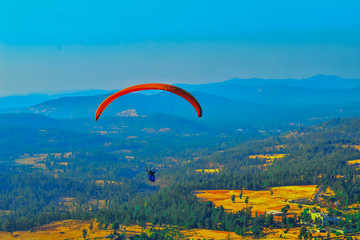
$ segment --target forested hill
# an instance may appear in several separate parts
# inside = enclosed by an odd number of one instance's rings
[[[250,141],[233,148],[202,158],[192,164],[192,169],[206,168],[210,165],[217,167],[222,166],[220,173],[211,176],[193,173],[186,175],[183,171],[179,170],[185,176],[180,180],[196,189],[238,189],[242,188],[258,190],[274,186],[280,186],[301,184],[320,184],[331,185],[337,193],[342,193],[342,201],[348,200],[355,203],[360,200],[360,190],[357,186],[360,180],[356,167],[349,165],[348,161],[360,158],[360,152],[357,148],[360,144],[360,118],[346,118],[344,119],[334,119],[328,122],[308,128],[303,128],[278,136],[273,136],[264,140]],[[272,162],[259,158],[249,158],[250,155],[264,155],[267,154],[286,154],[285,158],[275,158]]]
[[[89,137],[66,132],[64,136],[72,136],[71,141],[78,150],[69,154],[59,149],[54,149],[62,154],[31,155],[25,158],[3,157],[1,163],[4,170],[1,175],[0,192],[0,210],[8,212],[1,220],[2,229],[10,231],[15,229],[28,228],[57,219],[87,219],[97,217],[101,223],[107,225],[115,223],[131,224],[149,222],[156,224],[171,224],[192,228],[197,227],[242,232],[249,231],[256,221],[265,221],[265,217],[253,218],[249,209],[236,214],[225,213],[223,208],[216,209],[213,204],[198,202],[191,191],[203,189],[241,189],[258,190],[276,186],[313,184],[331,186],[336,194],[332,200],[339,202],[343,206],[360,201],[359,181],[356,166],[348,164],[349,160],[360,159],[360,152],[357,148],[360,143],[360,118],[348,118],[346,119],[334,119],[326,123],[260,139],[246,137],[240,141],[241,135],[246,133],[238,132],[234,135],[199,132],[188,135],[181,134],[175,135],[164,132],[150,133],[130,139],[115,138],[110,134],[101,135],[95,132]],[[28,128],[19,132],[33,131],[36,136],[35,146],[43,147],[50,142],[42,142],[42,133],[59,142],[63,133]],[[157,185],[148,184],[143,168],[146,164],[157,168]],[[25,137],[18,132],[14,137],[9,129],[6,136],[9,146],[16,147],[15,137]],[[283,157],[274,158],[270,161],[257,156],[279,154]],[[212,174],[196,171],[196,169],[222,169]],[[75,211],[63,204],[70,197]],[[109,127],[116,123],[109,118],[103,127]],[[101,210],[97,209],[100,201],[104,202]],[[269,228],[270,223],[258,223]],[[79,140],[83,137],[87,141],[83,143]],[[236,228],[241,222],[242,229]],[[31,192],[38,192],[37,197]]]
[[[251,210],[246,209],[236,214],[226,214],[222,208],[215,209],[211,202],[203,203],[197,201],[193,194],[192,190],[225,189],[231,190],[248,189],[254,190],[267,189],[276,186],[307,185],[311,184],[329,186],[337,193],[329,201],[329,206],[337,202],[344,208],[360,200],[359,177],[356,166],[348,165],[348,160],[360,159],[360,152],[357,148],[360,142],[360,118],[351,118],[347,119],[335,119],[319,125],[290,132],[280,136],[275,136],[262,140],[248,141],[228,150],[220,151],[206,157],[202,157],[180,168],[173,168],[162,172],[171,184],[153,195],[145,198],[135,198],[123,206],[113,205],[101,210],[97,215],[103,224],[109,224],[117,221],[125,224],[138,223],[142,224],[146,221],[156,224],[174,224],[190,228],[197,227],[211,229],[233,231],[241,235],[250,229],[254,232],[262,232],[261,228],[271,226],[271,219],[262,215],[251,218]],[[249,156],[258,156],[266,154],[287,154],[284,158],[276,158],[269,162],[268,159],[259,157],[251,158]],[[200,168],[219,168],[223,170],[211,174],[194,171]],[[349,230],[354,226],[343,223],[345,229]]]
[[[107,152],[125,150],[140,149],[145,152],[151,149],[161,155],[161,149],[184,149],[184,144],[175,144],[179,137],[187,140],[186,146],[190,147],[192,143],[194,148],[202,144],[211,144],[212,145],[216,143],[216,133],[210,130],[204,125],[179,117],[161,114],[133,117],[129,116],[105,117],[96,123],[94,119],[55,119],[38,114],[20,113],[18,114],[0,114],[0,124],[1,136],[0,147],[2,150],[0,154],[1,157],[7,156],[3,161],[25,154],[33,154],[81,151],[103,151]],[[244,139],[247,134],[242,134]]]

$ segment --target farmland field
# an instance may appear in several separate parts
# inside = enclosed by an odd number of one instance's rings
[[[11,211],[0,210],[0,216],[8,215],[10,212]]]
[[[61,153],[56,153],[46,154],[48,153],[42,154],[34,154],[30,156],[29,154],[25,154],[19,158],[15,160],[18,164],[31,165],[36,168],[45,168],[45,166],[44,162],[49,155],[51,155],[55,157],[56,158],[64,157],[65,158],[69,158],[72,154],[72,152],[68,152],[63,154]],[[60,165],[64,165],[66,166],[69,164],[66,162],[61,162]]]
[[[211,201],[218,207],[222,205],[225,209],[234,212],[239,211],[246,207],[252,207],[253,214],[257,212],[261,213],[273,211],[281,211],[281,209],[288,204],[290,205],[290,212],[299,213],[302,211],[298,208],[298,204],[285,202],[287,201],[296,199],[309,198],[315,194],[317,190],[316,185],[305,185],[303,186],[295,186],[275,187],[271,188],[273,194],[272,196],[270,190],[263,191],[259,191],[243,190],[243,195],[241,200],[239,197],[241,190],[218,190],[196,191],[195,193],[198,199],[202,201]],[[231,198],[233,194],[236,196],[234,203],[232,202]],[[247,196],[249,199],[248,204],[244,203]]]
[[[97,228],[97,223],[93,220],[93,230],[89,231],[90,221],[70,220],[66,220],[64,221],[58,221],[43,226],[33,231],[17,231],[12,233],[6,232],[0,232],[0,239],[8,240],[19,239],[46,240],[44,239],[66,239],[79,240],[83,239],[83,229],[87,229],[87,239],[106,239],[105,236],[111,234],[114,230],[105,230]],[[232,232],[208,230],[204,229],[192,229],[190,230],[181,230],[181,233],[185,235],[185,239],[226,239],[229,237],[234,240],[247,239],[253,239],[253,236],[242,237]],[[299,232],[300,228],[298,227],[292,229],[285,234],[283,229],[264,229],[264,234],[267,239],[279,239],[280,235],[284,236],[288,239],[298,239]],[[122,226],[128,236],[132,236],[137,234],[141,234],[143,231],[142,227],[136,225],[132,226]],[[325,237],[327,233],[314,233],[313,236],[321,236]],[[147,224],[147,228],[149,228],[151,224]],[[336,237],[332,233],[330,237]],[[120,234],[122,231],[118,230]]]
[[[266,159],[267,162],[270,162],[274,160],[275,159],[280,159],[286,157],[286,154],[260,154],[256,155],[251,155],[250,154],[249,159]]]
[[[349,165],[353,165],[357,163],[360,164],[360,159],[355,159],[357,160],[353,160],[347,161],[348,166]]]
[[[56,239],[83,239],[83,229],[86,229],[88,233],[87,239],[105,239],[105,236],[112,233],[114,230],[99,230],[97,227],[97,223],[93,222],[93,230],[89,231],[90,221],[66,220],[51,223],[43,226],[36,230],[32,232],[28,231],[19,231],[11,233],[7,232],[0,232],[0,239],[8,240],[15,239],[31,239],[35,240]],[[194,229],[190,230],[184,230],[180,231],[185,235],[185,238],[206,239],[226,239],[227,236],[230,235],[231,239],[243,239],[239,236],[232,232],[220,231],[207,230],[201,229]],[[136,234],[141,234],[143,231],[142,227],[136,225],[132,226],[123,226],[127,235],[132,236]],[[150,227],[150,224],[147,224],[147,227]]]
[[[198,169],[195,171],[199,172],[212,173],[218,172],[222,170],[221,168],[218,168],[214,169]]]

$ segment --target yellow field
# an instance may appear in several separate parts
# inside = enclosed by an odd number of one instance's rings
[[[0,231],[0,239],[5,240],[22,239],[41,240],[56,239],[83,240],[83,229],[87,229],[87,239],[106,239],[105,236],[111,234],[114,230],[100,230],[97,228],[98,224],[93,220],[93,230],[89,231],[90,221],[70,220],[60,221],[51,223],[38,228],[32,231],[17,231],[12,233]],[[190,230],[181,230],[181,233],[185,235],[185,239],[219,239],[226,240],[230,235],[230,239],[236,240],[245,239],[253,239],[253,236],[242,237],[232,232],[208,230],[202,229],[192,229]],[[281,235],[286,237],[286,239],[298,239],[300,227],[289,230],[286,234],[285,234],[283,229],[276,229],[272,230],[268,229],[264,229],[265,239],[279,239]],[[129,236],[140,234],[144,231],[142,227],[136,225],[132,226],[122,226],[122,230],[117,231],[121,234],[123,230]],[[321,236],[325,237],[327,233],[313,233],[313,237],[317,236]],[[331,233],[331,238],[335,238],[335,235]],[[147,224],[147,228],[149,228],[151,224]],[[111,226],[107,227],[111,229]]]
[[[105,205],[105,200],[101,200],[91,199],[90,201],[89,199],[89,204],[92,205],[98,206],[96,207],[100,209],[103,208]]]
[[[48,155],[49,154],[35,154],[31,157],[28,155],[26,154],[20,157],[20,158],[16,160],[17,163],[27,165],[31,165],[34,167],[41,168],[45,168],[45,164],[43,163],[38,163],[45,160]]]
[[[300,133],[300,135],[298,131],[293,131],[295,132],[291,132],[283,136],[283,137],[288,139],[292,137],[296,137],[304,135],[304,133]]]
[[[49,154],[45,153],[47,154],[34,154],[31,156],[28,155],[30,154],[25,154],[21,156],[20,157],[20,158],[15,160],[17,163],[27,165],[32,165],[33,167],[40,168],[45,168],[45,164],[43,163],[42,162],[47,158]],[[61,153],[52,153],[50,154],[55,156],[55,158],[60,158],[61,156],[65,158],[69,158],[72,154],[72,152],[68,152],[63,154]],[[67,167],[68,163],[66,162],[61,162],[60,165],[66,165]]]
[[[58,204],[61,206],[67,206],[69,209],[71,211],[75,209],[77,205],[76,203],[76,199],[71,197],[62,197],[64,198],[60,198]],[[91,205],[92,205],[96,206],[99,209],[103,208],[105,205],[105,201],[104,199],[100,200],[95,199],[91,199],[87,202]],[[0,214],[1,216],[1,211]]]
[[[354,148],[358,150],[360,150],[360,145],[342,145],[342,147],[346,147],[344,148],[349,147],[350,147]]]
[[[331,196],[335,195],[335,192],[329,187],[327,187],[325,191],[323,193],[324,195]]]
[[[97,180],[96,179],[95,184],[100,185],[104,185],[105,183],[110,184],[122,184],[119,182],[112,181],[106,180]]]
[[[197,173],[198,172],[213,173],[218,172],[222,170],[221,168],[216,168],[218,169],[196,169]]]
[[[64,221],[54,222],[43,226],[36,230],[32,232],[28,231],[19,231],[11,233],[5,232],[0,232],[0,239],[4,240],[21,239],[43,240],[48,239],[67,239],[78,240],[83,239],[83,229],[86,229],[88,233],[87,239],[105,239],[105,236],[112,233],[114,230],[99,230],[97,227],[97,223],[93,222],[93,230],[89,231],[90,221],[66,220]],[[186,239],[226,239],[227,236],[230,235],[231,239],[242,239],[241,237],[232,232],[221,231],[217,231],[198,229],[193,229],[191,230],[183,230],[181,231],[185,236]],[[134,225],[136,226],[125,226],[125,231],[128,236],[132,236],[136,234],[141,234],[143,231],[142,227]],[[147,227],[151,227],[149,223]],[[117,231],[120,233],[122,231]]]
[[[8,215],[10,212],[11,211],[1,210],[0,211],[0,216]]]
[[[261,154],[257,155],[251,155],[250,154],[249,159],[257,159],[255,158],[262,159],[266,159],[268,161],[272,161],[277,158],[280,159],[286,157],[286,154]]]
[[[358,150],[360,150],[360,145],[349,145],[352,147]]]
[[[11,234],[7,232],[0,232],[0,239],[6,240],[9,239],[30,239],[34,240],[63,239],[83,239],[82,232],[85,227],[88,231],[90,239],[98,238],[102,238],[106,235],[111,233],[111,230],[97,230],[97,224],[94,223],[94,228],[92,233],[89,229],[90,221],[65,220],[60,222],[55,222],[45,225],[41,227],[37,230],[32,232],[28,231],[21,231],[15,232]]]
[[[196,191],[195,194],[197,198],[203,201],[212,201],[217,207],[222,205],[225,209],[231,211],[235,212],[241,210],[246,207],[252,207],[253,214],[257,212],[261,213],[273,211],[280,211],[285,205],[290,204],[290,211],[288,212],[300,213],[301,211],[296,203],[289,203],[285,201],[297,199],[310,198],[317,192],[316,185],[307,185],[305,186],[297,186],[275,187],[271,188],[273,192],[273,195],[271,195],[269,190],[265,191],[259,191],[243,190],[243,195],[241,200],[239,197],[241,190],[218,190]],[[236,196],[234,203],[232,202],[231,198],[233,194]],[[246,197],[249,197],[249,201],[247,205],[245,202]]]
[[[348,166],[349,165],[354,165],[355,163],[359,163],[360,165],[360,159],[355,159],[357,160],[353,160],[347,161]]]
[[[209,230],[203,229],[190,229],[192,230],[187,230],[181,231],[185,236],[186,239],[223,239],[225,240],[229,235],[230,237],[230,239],[235,240],[245,239],[240,236],[232,232],[220,231]]]
[[[263,238],[270,239],[281,239],[280,236],[280,235],[285,236],[286,239],[299,239],[300,227],[296,227],[298,228],[293,228],[286,233],[284,233],[284,230],[286,229],[275,229],[271,230],[269,229],[265,229],[264,232],[266,236]],[[312,237],[321,237],[326,239],[327,233],[322,233],[314,232],[316,233],[312,233]],[[331,233],[330,236],[331,239],[336,239],[337,236],[335,234]],[[306,229],[311,230],[313,229],[308,227],[308,228]]]
[[[43,240],[48,239],[67,239],[78,240],[83,239],[83,229],[86,229],[88,233],[87,239],[105,239],[105,236],[112,233],[112,230],[97,230],[97,223],[93,222],[94,227],[92,231],[89,230],[90,221],[66,220],[64,221],[54,222],[41,227],[37,230],[32,232],[28,231],[18,231],[11,234],[7,232],[0,232],[0,239],[6,240],[21,239]],[[251,237],[242,237],[232,232],[208,230],[202,229],[192,229],[190,230],[182,230],[181,233],[185,235],[185,239],[221,239],[225,240],[229,235],[232,240],[249,239]],[[125,226],[125,231],[128,236],[132,236],[137,234],[141,234],[143,231],[142,227],[134,225],[136,226]],[[267,238],[274,239],[278,238],[280,230],[275,231],[264,231],[268,233]],[[286,237],[291,239],[291,235],[287,233]],[[147,227],[150,227],[149,223]]]

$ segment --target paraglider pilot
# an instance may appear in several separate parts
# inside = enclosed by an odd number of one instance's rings
[[[148,170],[147,166],[146,169],[145,169],[148,174],[148,177],[150,181],[155,182],[155,174],[154,176],[155,172],[155,168],[154,171]]]

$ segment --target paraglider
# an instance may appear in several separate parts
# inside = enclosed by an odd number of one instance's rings
[[[139,91],[146,90],[163,90],[168,91],[177,95],[183,98],[189,102],[195,109],[199,118],[202,116],[202,110],[200,105],[196,98],[186,91],[178,87],[172,85],[159,83],[150,83],[148,84],[142,84],[129,87],[121,90],[111,95],[102,102],[97,109],[95,116],[95,120],[97,121],[101,115],[108,105],[116,99],[126,94]],[[148,178],[150,182],[155,182],[155,168],[153,172],[146,167],[146,171],[148,174]]]
[[[146,90],[163,90],[171,92],[183,98],[189,102],[195,109],[197,111],[198,117],[202,117],[202,110],[200,105],[196,98],[193,96],[188,92],[183,89],[180,88],[172,85],[159,83],[149,83],[147,84],[142,84],[129,87],[121,90],[113,94],[107,98],[101,103],[97,109],[95,116],[95,120],[97,121],[98,120],[102,113],[109,104],[116,99],[126,94],[139,91]]]
[[[154,171],[148,170],[147,166],[145,170],[148,174],[149,181],[155,182],[155,168]]]

